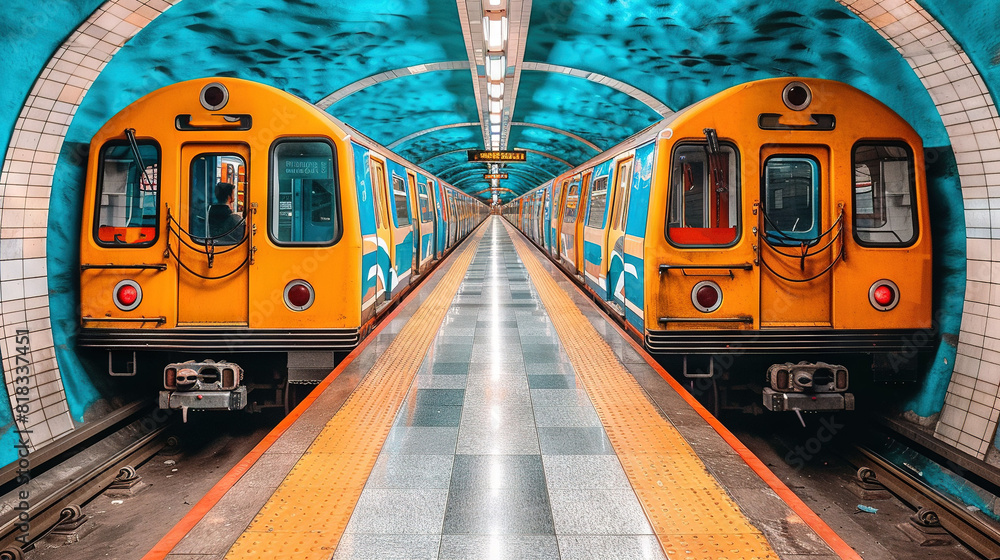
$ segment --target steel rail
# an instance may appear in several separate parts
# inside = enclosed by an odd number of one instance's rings
[[[164,431],[174,423],[168,420],[144,435],[91,469],[74,477],[65,484],[49,492],[40,500],[30,505],[27,511],[30,518],[31,531],[27,534],[28,544],[19,543],[17,539],[23,535],[19,527],[19,517],[15,516],[0,527],[0,560],[20,560],[23,556],[23,551],[32,549],[37,541],[48,534],[52,528],[66,518],[74,505],[79,506],[96,497],[115,480],[121,470],[126,467],[141,464],[157,453],[165,444]]]
[[[1000,531],[977,517],[962,506],[884,458],[876,452],[859,445],[855,447],[857,453],[851,460],[857,467],[866,466],[876,473],[876,480],[892,493],[916,509],[929,508],[936,514],[943,528],[981,555],[991,559],[1000,559]]]

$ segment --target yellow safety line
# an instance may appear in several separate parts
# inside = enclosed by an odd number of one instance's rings
[[[481,228],[431,294],[421,305],[336,414],[331,419],[226,555],[226,559],[329,559],[336,549],[400,407],[474,256],[485,229]]]
[[[568,357],[591,399],[634,490],[667,557],[671,559],[778,559],[777,555],[759,530],[750,524],[737,505],[705,467],[694,451],[672,424],[665,420],[649,401],[641,387],[620,362],[608,344],[594,328],[566,293],[544,269],[518,234],[505,224],[517,250],[548,312]]]

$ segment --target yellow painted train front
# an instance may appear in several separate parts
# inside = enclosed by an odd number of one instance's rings
[[[106,351],[110,374],[162,378],[160,403],[163,408],[239,409],[285,403],[293,385],[316,383],[332,370],[337,356],[355,347],[378,315],[483,218],[485,207],[343,125],[307,102],[269,86],[237,79],[200,79],[173,85],[146,95],[111,119],[92,139],[81,236],[81,346]],[[271,397],[250,398],[253,387],[274,387]]]
[[[853,409],[852,380],[903,378],[934,338],[931,328],[931,243],[922,144],[918,134],[901,118],[874,98],[845,84],[823,80],[798,78],[765,80],[734,87],[702,101],[530,193],[510,212],[515,223],[554,257],[655,354],[662,356],[683,376],[728,381],[738,359],[742,370],[751,369],[767,410]]]

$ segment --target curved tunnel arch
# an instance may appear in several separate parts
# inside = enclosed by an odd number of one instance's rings
[[[936,104],[958,159],[967,226],[969,279],[965,302],[971,310],[963,316],[958,351],[965,358],[950,382],[974,380],[986,373],[982,358],[985,318],[1000,315],[1000,305],[983,293],[983,276],[971,270],[978,263],[996,263],[1000,258],[993,247],[1000,238],[1000,227],[990,210],[1000,206],[1000,176],[991,151],[999,136],[993,95],[976,66],[941,25],[917,1],[893,2],[888,10],[869,0],[836,0],[878,31],[911,65]],[[101,6],[76,29],[50,59],[25,103],[6,152],[0,195],[3,204],[4,252],[22,261],[46,259],[46,226],[53,175],[66,130],[88,87],[121,46],[163,12],[181,0],[148,1],[135,8],[125,1],[111,0]],[[64,391],[55,356],[44,267],[12,273],[0,288],[5,304],[4,325],[23,324],[31,311],[35,347],[42,357],[38,374],[47,376]],[[979,457],[984,455],[996,423],[992,421],[988,433],[972,433],[979,447],[959,444],[963,426],[938,424],[937,436]],[[54,413],[46,424],[52,438],[73,428],[68,410]],[[56,79],[55,66],[83,76],[75,85]],[[104,34],[94,42],[91,33],[86,45],[81,39],[85,30]],[[12,336],[5,336],[5,356],[11,356]],[[29,120],[41,121],[42,132],[35,131]],[[958,408],[962,403],[946,401],[945,407]],[[5,358],[8,383],[12,364]],[[26,118],[32,108],[41,119]],[[51,441],[40,435],[36,445]]]

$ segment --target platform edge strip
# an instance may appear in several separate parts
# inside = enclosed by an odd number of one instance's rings
[[[849,560],[862,560],[861,556],[811,509],[735,436],[724,426],[694,397],[661,366],[629,335],[619,325],[612,321],[607,321],[633,349],[724,439],[745,462],[789,507],[797,515],[841,558]],[[505,223],[516,248],[519,242],[527,249],[527,245],[521,234]],[[542,276],[549,279],[555,288],[566,294],[546,273],[542,272]],[[525,255],[537,262],[534,256],[525,250],[521,252],[523,261]]]
[[[682,553],[687,557],[717,558],[719,553],[735,553],[743,557],[752,550],[752,558],[779,558],[761,532],[749,522],[733,499],[707,470],[695,452],[677,430],[658,413],[638,384],[616,357],[610,347],[568,296],[542,268],[523,240],[511,233],[515,246],[548,312],[562,344],[596,409],[609,438],[666,556],[670,558]],[[686,477],[696,476],[698,481],[693,488],[681,488],[671,484],[663,484],[661,479],[672,475],[671,471],[682,471]],[[677,505],[692,506],[696,501],[702,504],[695,513],[678,511]],[[639,426],[629,426],[627,421],[641,418]],[[630,444],[637,441],[647,447],[640,450]]]
[[[421,292],[418,288],[409,294],[389,314],[385,316],[349,355],[321,382],[261,441],[191,508],[187,514],[143,556],[140,560],[164,560],[183,539],[208,513],[278,439],[319,397],[328,386],[354,361],[394,318],[400,314]],[[449,253],[433,273],[437,274],[444,271],[446,265],[453,263],[463,254],[459,250],[461,244]],[[481,223],[479,233],[474,233],[467,238],[468,243],[475,243],[476,247],[485,230]]]
[[[472,261],[485,230],[481,229],[428,297],[400,331],[387,350],[383,352],[341,408],[326,425],[299,461],[309,457],[328,456],[329,460],[313,461],[313,467],[326,467],[326,471],[302,468],[297,464],[225,555],[226,559],[263,558],[275,554],[293,553],[296,559],[329,558],[335,551],[391,427],[394,419],[431,344]],[[289,534],[297,534],[306,548],[292,551],[286,544]],[[337,498],[333,504],[329,503],[330,492],[318,491],[334,485]],[[339,476],[344,460],[352,463],[345,478]],[[310,479],[323,479],[324,486],[309,484]],[[291,525],[292,529],[283,528],[284,523]]]

